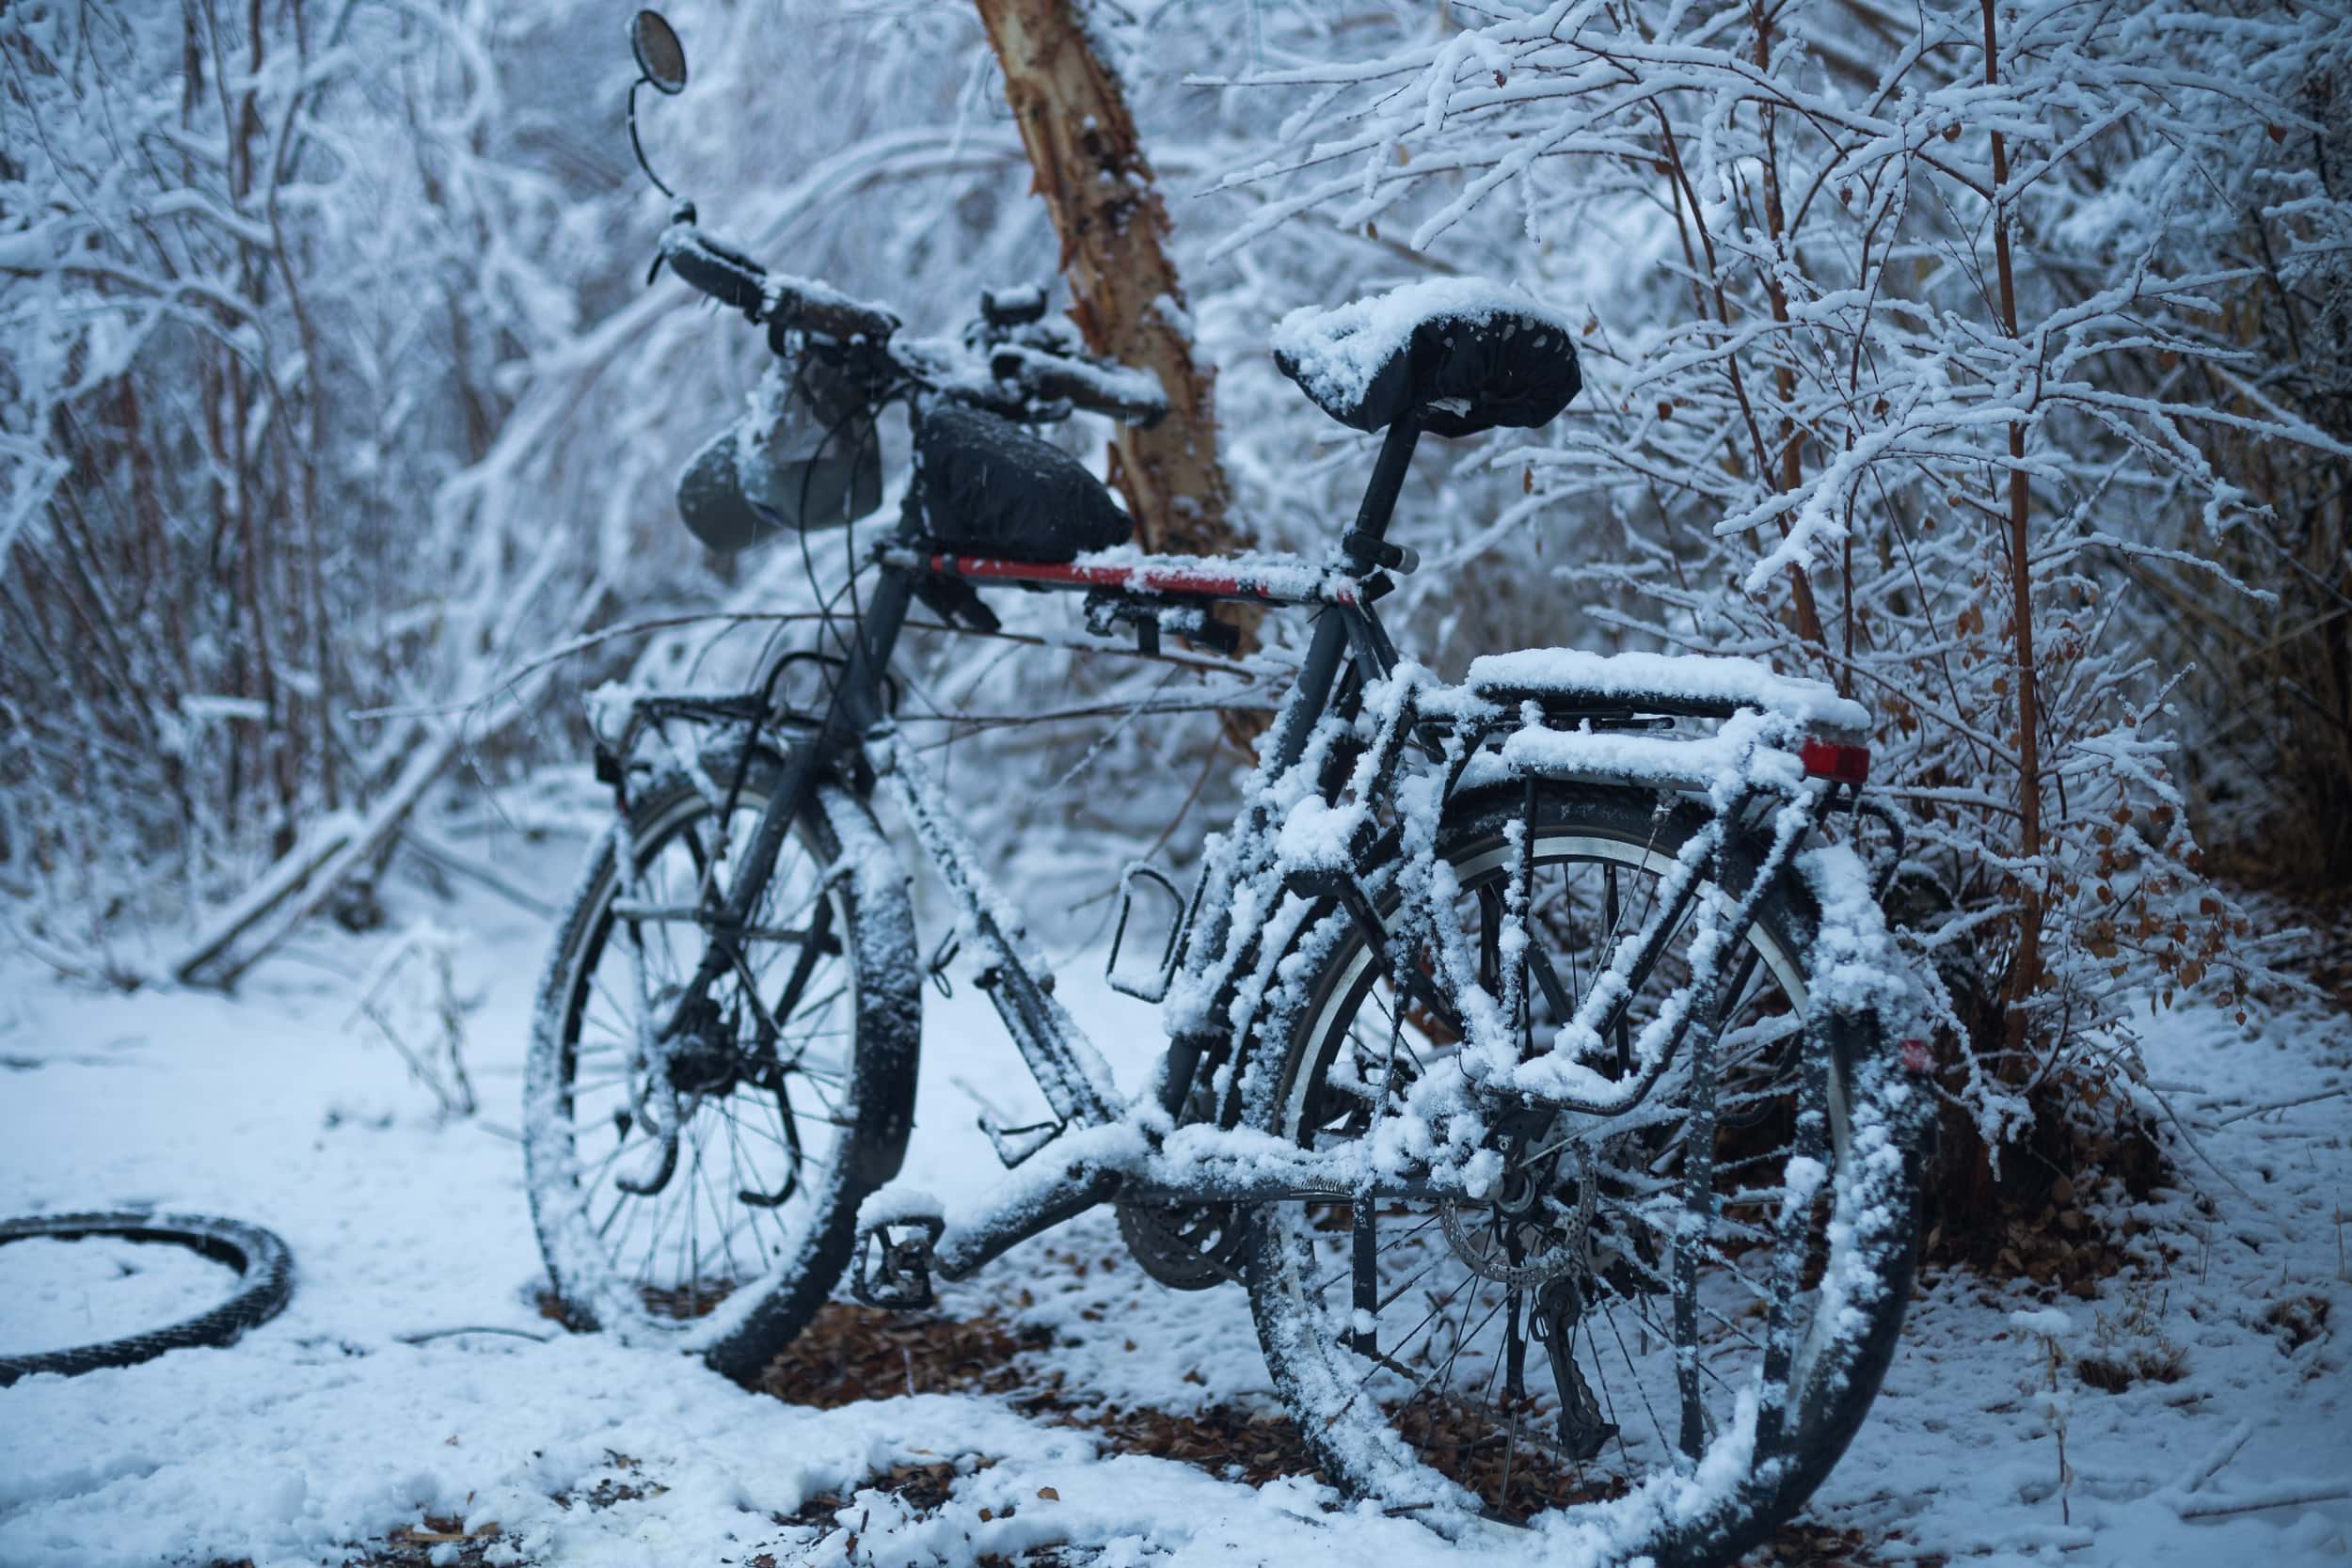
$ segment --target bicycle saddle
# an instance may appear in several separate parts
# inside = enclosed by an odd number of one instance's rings
[[[920,412],[914,421],[917,487],[928,539],[952,551],[967,551],[1030,562],[1068,562],[1080,553],[1125,544],[1132,534],[1131,521],[1101,483],[1073,455],[995,415],[944,401]]]
[[[1323,411],[1353,428],[1376,433],[1408,410],[1421,410],[1423,428],[1439,436],[1463,436],[1498,426],[1538,427],[1559,415],[1581,388],[1581,372],[1569,325],[1560,314],[1516,287],[1475,277],[1446,277],[1421,282],[1333,309],[1308,308],[1291,312],[1278,325],[1272,339],[1277,363]]]

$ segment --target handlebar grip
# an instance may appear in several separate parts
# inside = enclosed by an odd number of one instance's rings
[[[664,230],[660,244],[661,254],[680,278],[706,294],[758,319],[765,306],[766,272],[757,262],[708,239],[690,224],[680,222]]]

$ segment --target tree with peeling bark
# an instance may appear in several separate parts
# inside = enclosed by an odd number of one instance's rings
[[[977,0],[1021,136],[1060,241],[1059,266],[1073,293],[1072,313],[1091,350],[1156,373],[1168,398],[1169,415],[1150,430],[1121,426],[1112,439],[1113,476],[1147,549],[1176,553],[1218,554],[1249,543],[1230,515],[1231,490],[1218,457],[1214,370],[1194,349],[1184,292],[1170,255],[1168,215],[1119,79],[1088,31],[1079,0]]]

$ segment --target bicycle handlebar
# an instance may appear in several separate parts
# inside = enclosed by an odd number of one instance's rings
[[[1009,344],[996,347],[990,356],[990,372],[1000,381],[1022,387],[1039,399],[1060,400],[1115,419],[1149,426],[1167,414],[1167,402],[1155,377],[1117,362],[1073,359],[1020,345]]]
[[[683,280],[718,302],[741,310],[755,323],[768,322],[847,341],[861,338],[879,343],[886,341],[901,324],[892,312],[861,303],[817,283],[771,277],[760,263],[716,241],[695,227],[692,205],[681,203],[673,222],[660,236],[660,256]]]
[[[1129,422],[1152,424],[1168,411],[1156,378],[1120,364],[1057,354],[1016,343],[1000,343],[989,351],[986,373],[997,385],[982,389],[944,363],[934,346],[894,343],[902,323],[895,313],[839,293],[821,282],[770,274],[760,263],[699,230],[692,203],[680,201],[660,241],[660,257],[682,280],[712,299],[743,312],[752,323],[768,325],[773,343],[783,330],[797,330],[846,343],[862,341],[885,351],[899,372],[919,384],[984,404],[1063,403]]]

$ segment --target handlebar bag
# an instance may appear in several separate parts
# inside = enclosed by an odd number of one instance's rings
[[[1132,532],[1131,521],[1104,485],[1074,457],[1005,418],[945,401],[919,413],[914,424],[917,484],[928,539],[948,549],[1035,562],[1067,562],[1081,553],[1127,544]]]
[[[880,441],[873,410],[847,378],[821,357],[810,356],[787,373],[783,366],[771,366],[751,396],[749,414],[701,448],[683,469],[677,485],[677,507],[690,531],[710,550],[731,554],[785,531],[840,527],[880,505],[882,480]]]

